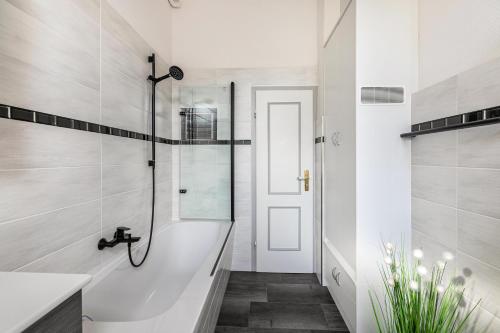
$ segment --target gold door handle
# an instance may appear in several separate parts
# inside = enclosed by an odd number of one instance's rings
[[[299,177],[297,177],[297,180],[300,181],[304,181],[304,190],[305,192],[309,191],[309,179],[310,181],[309,171],[310,170],[306,169],[304,171],[304,176],[303,178]]]

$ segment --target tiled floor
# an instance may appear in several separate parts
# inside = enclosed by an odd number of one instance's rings
[[[321,286],[314,274],[257,273],[253,272],[231,272],[229,283],[224,298],[215,333],[306,333],[349,332],[337,308],[326,287]]]

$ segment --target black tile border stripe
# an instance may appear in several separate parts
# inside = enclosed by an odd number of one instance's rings
[[[9,118],[9,108],[7,106],[1,105],[0,106],[0,117],[3,118]]]
[[[315,144],[321,143],[325,142],[325,137],[323,136],[319,136],[321,137],[316,137],[315,140]]]
[[[171,144],[174,145],[229,145],[231,144],[231,140],[171,140]],[[234,140],[234,144],[237,145],[251,145],[251,140]]]
[[[77,130],[116,136],[138,140],[151,141],[151,136],[148,134],[135,132],[131,131],[84,121],[31,110],[8,105],[0,104],[0,118],[30,122],[43,125],[53,126]],[[176,145],[230,145],[232,140],[181,140],[169,139],[161,137],[156,137],[156,142],[165,144]],[[251,140],[234,140],[234,145],[251,145]]]
[[[414,124],[411,127],[411,132],[401,134],[401,138],[412,138],[421,135],[453,130],[464,128],[474,127],[494,124],[496,123],[500,123],[500,106],[480,110],[461,114],[425,122]]]
[[[30,122],[34,122],[35,112],[30,110],[12,107],[10,107],[10,119],[25,121]]]

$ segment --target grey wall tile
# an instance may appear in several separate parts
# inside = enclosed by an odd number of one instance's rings
[[[148,231],[151,206],[151,168],[146,166],[151,154],[150,142],[141,141],[0,119],[0,130],[7,139],[0,142],[0,184],[3,190],[0,194],[0,238],[4,238],[1,253],[10,253],[8,258],[0,255],[0,269],[13,269],[23,265],[19,270],[72,273],[96,271],[105,256],[95,248],[100,235],[111,236],[116,226],[126,224],[132,226],[135,234],[143,235]],[[45,2],[10,0],[0,3],[0,102],[12,105],[146,133],[150,132],[151,87],[147,80],[151,67],[146,58],[154,51],[142,38],[105,0]],[[157,227],[170,222],[172,208],[172,147],[160,143],[157,147],[157,219]],[[157,86],[157,135],[170,138],[171,132],[172,81],[168,80]],[[157,71],[162,74],[168,71],[169,64],[157,56]],[[108,259],[123,255],[123,251],[109,252]],[[101,204],[103,215],[101,232]],[[101,201],[101,191],[106,197]]]
[[[490,126],[474,127],[458,131],[458,165],[465,167],[488,168],[493,168],[500,169],[500,141],[500,128],[497,124]]]
[[[252,171],[252,147],[249,145],[243,145],[239,146],[235,146],[235,163],[236,167],[235,172],[235,181],[244,181],[251,182],[250,175]]]
[[[481,300],[481,306],[488,311],[492,313],[500,313],[500,287],[500,270],[488,265],[461,252],[458,252],[457,261],[457,275],[466,277],[466,290],[465,295],[470,299],[474,301]]]
[[[413,246],[421,246],[430,251],[432,260],[436,259],[434,254],[446,249],[458,254],[458,259],[453,265],[456,269],[456,273],[465,277],[468,297],[476,300],[483,298],[478,314],[477,325],[467,328],[466,332],[477,332],[490,323],[492,332],[496,331],[500,324],[499,314],[500,284],[500,248],[498,240],[500,236],[500,155],[500,131],[496,125],[464,129],[414,138],[412,142],[412,163],[424,165],[443,165],[448,167],[413,167],[412,182],[412,236]],[[412,122],[419,122],[450,115],[453,97],[455,99],[456,113],[463,113],[500,105],[500,58],[461,74],[415,94],[412,107]],[[458,209],[437,204],[430,201],[458,207]],[[445,110],[435,113],[436,109]],[[431,201],[418,199],[423,198]]]
[[[465,332],[469,333],[480,332],[500,332],[500,318],[480,307],[473,312],[473,313],[465,331]]]
[[[241,217],[236,220],[235,226],[234,242],[233,247],[232,270],[250,271],[252,267],[252,225],[251,218],[243,218]]]
[[[150,64],[146,61],[152,50],[132,28],[107,2],[102,1],[102,55],[101,78],[102,85],[101,90],[101,102],[102,122],[107,125],[145,133],[148,128],[148,110],[150,110],[150,83],[146,80],[151,70]]]
[[[235,139],[238,140],[242,140],[246,139],[251,138],[251,122],[249,121],[235,121]]]
[[[180,186],[180,157],[179,159],[180,153],[180,146],[174,145],[172,148],[172,161],[171,165],[172,169],[172,179],[171,177],[172,185],[172,220],[178,220],[179,218],[180,196],[179,192]]]
[[[125,164],[123,165],[104,165],[102,169],[102,194],[104,197],[120,193],[139,189],[150,186],[152,182],[151,168],[145,164]]]
[[[165,107],[161,108],[157,106],[155,111],[157,115],[156,118],[156,136],[161,137],[167,138],[171,138],[171,132],[172,122],[170,116],[170,111],[168,117],[169,118],[165,118],[162,114],[160,117],[159,112],[163,109],[165,109]],[[148,119],[152,118],[151,117],[149,113],[148,115]],[[147,131],[150,132],[150,130]]]
[[[116,69],[125,74],[131,79],[139,80],[144,78],[144,74],[150,69],[150,65],[147,61],[147,57],[152,52],[152,48],[148,45],[123,17],[121,17],[113,7],[105,0],[101,0],[101,16],[102,52],[102,61],[109,65],[115,66]]]
[[[473,257],[477,258],[486,263],[494,266],[500,269],[500,219],[496,219],[481,215],[459,210],[458,213],[458,249],[463,252]]]
[[[500,59],[496,59],[496,60],[489,62],[458,75],[458,112],[463,113],[500,105],[500,80],[498,79],[500,75]]]
[[[147,110],[149,110],[148,86],[145,78],[138,81],[132,80],[109,67],[103,65],[102,74],[102,93],[101,101],[102,123],[108,126],[122,128],[143,133],[148,131],[148,115]],[[146,78],[148,73],[145,73]]]
[[[84,204],[73,206],[48,213],[33,216],[28,218],[0,224],[0,270],[5,271],[9,271],[25,265],[50,253],[76,242],[100,231],[101,224],[100,219],[100,201],[96,200]]]
[[[171,167],[172,166],[173,156],[172,157],[173,151],[173,146],[171,145],[167,145],[163,144],[161,145],[157,145],[157,149],[156,156],[157,161],[161,163],[162,162],[169,163]],[[147,149],[148,151],[148,155],[146,156],[150,156],[149,154],[151,149],[149,144]]]
[[[117,226],[126,226],[131,228],[134,235],[139,232],[141,237],[145,225],[149,225],[150,220],[151,202],[151,188],[144,188],[103,198],[102,203],[102,221],[103,237],[112,237]]]
[[[4,119],[0,119],[0,131],[5,139],[0,141],[0,169],[4,170],[11,169],[44,168],[86,166],[96,166],[100,165],[100,150],[99,135],[91,133],[43,125],[36,125],[29,123]]]
[[[449,206],[456,207],[456,172],[455,168],[449,167],[421,166],[412,166],[412,196],[424,199]]]
[[[246,182],[236,182],[234,190],[235,192],[235,217],[239,218],[244,217],[248,218],[252,216],[252,208],[250,203],[252,194],[251,184]]]
[[[41,213],[97,199],[99,198],[100,188],[100,167],[82,167],[80,168],[38,169],[28,169],[4,171],[0,171],[0,182],[2,190],[0,193],[0,221],[6,221]]]
[[[500,218],[500,170],[490,169],[478,169],[458,168],[457,182],[458,192],[458,208],[484,215],[496,218]]]
[[[171,180],[172,174],[172,172],[171,163],[167,162],[158,162],[157,160],[155,171],[155,178],[158,184],[159,183],[166,182]],[[149,168],[149,172],[150,178],[152,175],[152,171],[150,167]],[[214,175],[215,178],[218,175]],[[226,173],[229,174],[229,171]]]
[[[102,161],[103,165],[112,165],[135,164],[147,164],[147,161],[151,158],[150,147],[151,143],[146,141],[132,139],[108,135],[102,135]]]
[[[147,78],[151,73],[151,65],[146,59],[154,51],[126,21],[104,0],[102,6],[102,65],[101,69],[102,91],[101,95],[102,103],[102,119],[104,124],[141,132],[149,131],[151,103],[151,86]],[[156,94],[157,136],[169,136],[171,129],[171,94],[172,80],[167,80],[156,86]],[[158,76],[168,72],[169,65],[156,54],[157,63],[156,67]]]
[[[457,90],[457,78],[455,75],[454,77],[422,90],[412,95],[412,123],[418,123],[449,116],[457,114],[457,104],[456,100]]]
[[[94,122],[99,121],[99,3],[95,1],[76,1],[70,2],[58,1],[56,6],[51,2],[43,2],[12,0],[0,2],[0,64],[0,99],[2,103],[61,115]]]
[[[424,165],[447,166],[456,166],[457,156],[457,150],[456,146],[457,138],[457,132],[455,131],[436,133],[429,135],[418,136],[412,139],[411,145],[412,163],[414,165]]]
[[[156,202],[159,202],[155,207],[155,227],[159,228],[164,225],[168,224],[172,222],[172,185],[171,181],[166,181],[168,182],[158,183],[156,187]],[[149,219],[147,221],[149,224]]]
[[[235,216],[238,220],[242,220],[242,223],[249,223],[244,228],[250,232],[248,236],[251,238],[252,233],[251,229],[252,207],[252,184],[250,176],[251,174],[251,146],[237,146],[235,149],[235,185],[234,189],[235,195]],[[234,246],[238,246],[238,241],[236,241]],[[246,246],[246,239],[244,246]],[[238,261],[238,258],[234,259]]]
[[[61,249],[18,269],[18,271],[33,272],[69,273],[90,273],[94,272],[99,268],[102,252],[97,249],[97,244],[102,235],[99,232]]]
[[[450,248],[456,248],[457,230],[457,213],[455,208],[438,204],[425,200],[413,197],[412,200],[412,227],[417,230],[440,243]]]
[[[424,252],[424,257],[422,263],[429,268],[434,266],[438,260],[443,260],[443,255],[444,251],[452,253],[456,258],[456,250],[438,242],[435,240],[413,228],[412,229],[412,248],[421,248]],[[455,276],[456,270],[456,259],[451,261],[447,262],[445,273],[445,281],[449,281]]]

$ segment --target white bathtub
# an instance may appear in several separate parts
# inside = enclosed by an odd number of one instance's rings
[[[138,332],[153,333],[159,332],[188,333],[210,331],[215,322],[228,278],[232,251],[232,231],[229,236],[214,274],[210,276],[230,229],[230,222],[213,222],[201,221],[175,223],[166,227],[155,235],[148,259],[142,267],[134,268],[130,265],[127,258],[123,258],[103,273],[96,275],[92,284],[84,290],[83,299],[84,333]],[[146,246],[142,245],[134,257],[140,258]],[[124,253],[127,247],[123,246]]]

